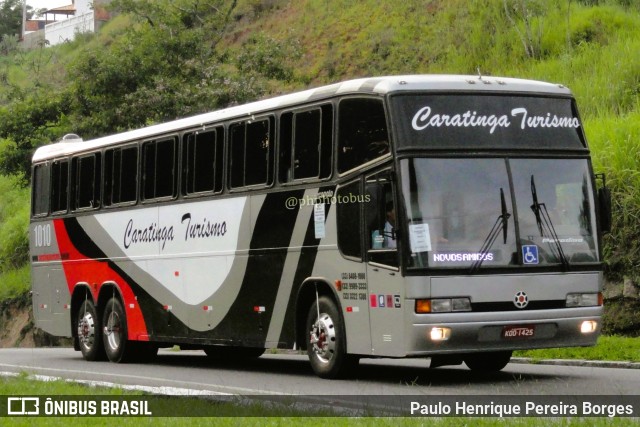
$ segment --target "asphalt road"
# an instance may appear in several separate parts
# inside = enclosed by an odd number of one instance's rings
[[[156,388],[157,393],[260,395],[487,395],[607,395],[616,396],[637,394],[640,389],[640,369],[624,369],[576,366],[559,366],[511,363],[501,372],[489,374],[474,373],[463,366],[428,369],[429,360],[415,359],[392,359],[362,360],[359,367],[350,378],[343,380],[321,380],[314,375],[305,356],[285,354],[266,354],[255,360],[227,362],[212,361],[200,351],[179,351],[161,350],[156,360],[145,364],[115,364],[108,362],[86,362],[79,353],[68,348],[0,349],[0,372],[22,372],[60,378]]]

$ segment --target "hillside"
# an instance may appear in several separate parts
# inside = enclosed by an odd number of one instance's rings
[[[640,3],[632,0],[408,0],[401,2],[389,0],[240,0],[236,2],[217,0],[113,0],[112,4],[121,13],[96,35],[82,35],[72,43],[0,56],[0,299],[23,294],[29,283],[27,229],[29,218],[28,164],[34,148],[72,132],[88,138],[294,90],[361,76],[426,73],[478,74],[522,77],[561,83],[571,88],[577,97],[597,171],[606,173],[614,198],[614,227],[605,242],[608,281],[613,284],[640,283],[640,112]]]

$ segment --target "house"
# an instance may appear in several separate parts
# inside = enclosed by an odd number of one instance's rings
[[[47,10],[43,14],[44,19],[34,25],[32,21],[28,21],[25,27],[27,31],[24,35],[23,40],[23,47],[27,49],[36,47],[42,45],[54,45],[73,40],[78,33],[96,32],[104,22],[108,21],[110,17],[109,12],[104,8],[111,0],[70,0],[72,4]],[[29,32],[29,30],[36,27],[37,24],[38,31]]]

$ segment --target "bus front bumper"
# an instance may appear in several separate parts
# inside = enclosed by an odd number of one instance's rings
[[[601,318],[602,306],[554,310],[540,310],[527,312],[473,313],[414,315],[407,342],[407,356],[425,356],[435,354],[449,354],[508,350],[549,348],[591,346],[595,345],[602,326]],[[515,313],[519,319],[514,321]]]

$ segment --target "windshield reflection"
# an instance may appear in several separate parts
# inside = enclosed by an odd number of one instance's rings
[[[586,160],[574,159],[516,159],[510,161],[515,192],[518,202],[518,220],[520,232],[520,244],[525,245],[536,245],[539,249],[539,263],[567,263],[594,262],[598,260],[597,245],[595,234],[595,218],[592,211],[594,206],[593,193]],[[535,207],[537,203],[545,213],[545,218],[538,218]]]
[[[598,259],[591,184],[586,160],[578,159],[421,158],[401,160],[401,170],[410,248],[409,267],[420,268],[466,268],[472,271],[491,267],[530,266],[557,264],[568,266],[575,263],[594,262]],[[511,174],[513,189],[508,180]]]

